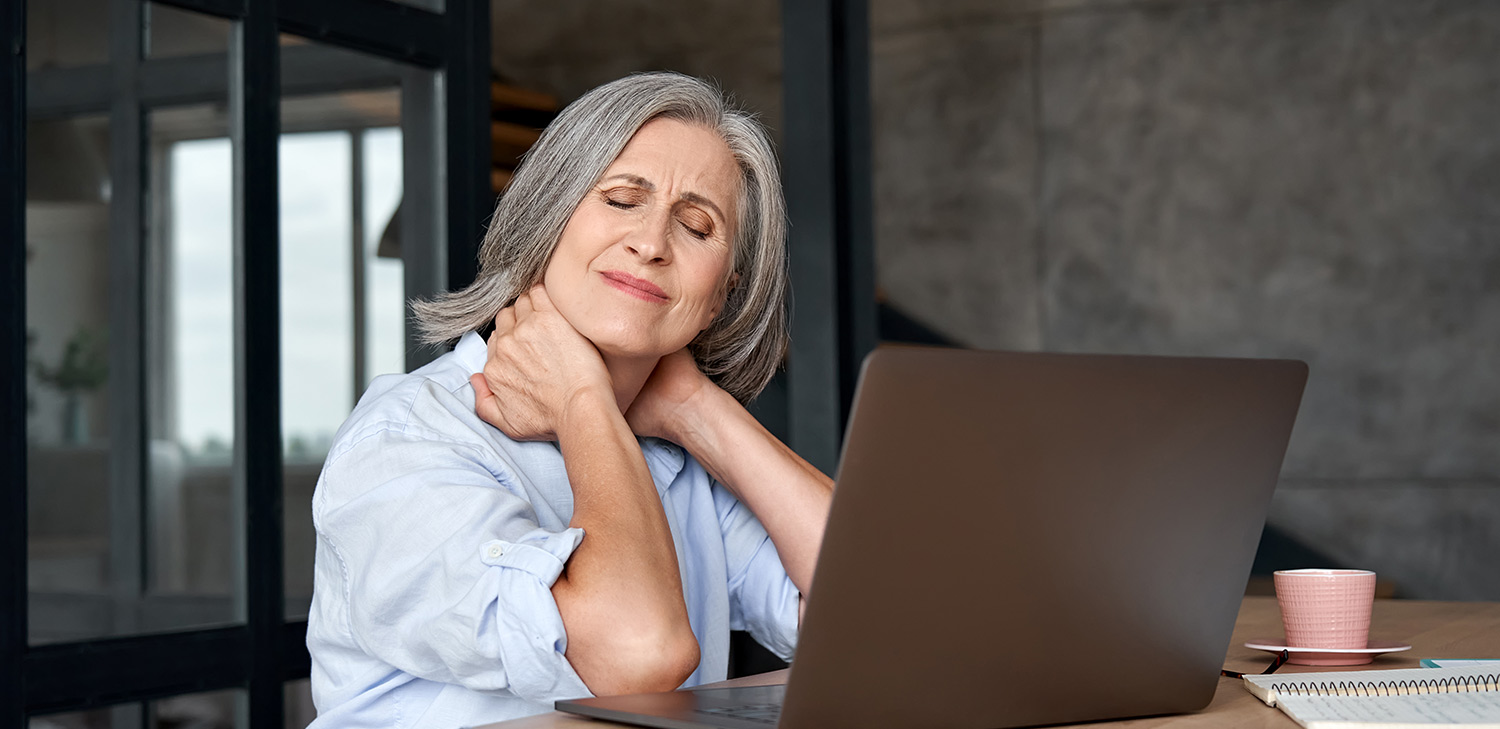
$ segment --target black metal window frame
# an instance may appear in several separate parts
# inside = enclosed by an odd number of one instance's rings
[[[350,286],[349,304],[352,316],[350,345],[350,404],[357,402],[372,376],[390,370],[372,372],[369,349],[370,337],[367,316],[370,300],[367,282],[367,267],[377,254],[368,249],[369,233],[381,234],[382,230],[368,230],[365,219],[368,193],[364,186],[369,134],[387,130],[403,131],[399,124],[371,123],[367,120],[352,122],[341,120],[337,123],[304,123],[289,129],[283,124],[280,137],[302,134],[341,134],[347,140],[350,159],[348,199]],[[158,179],[156,205],[165,208],[169,204],[163,199],[176,184],[168,159],[178,144],[226,138],[218,128],[153,137],[153,144],[160,143],[162,147],[154,150],[150,165]],[[154,411],[153,421],[164,419],[170,407],[163,398],[168,385],[155,386],[157,396],[147,408]],[[167,361],[174,357],[168,344],[159,339],[147,343],[146,357]],[[386,88],[402,83],[400,78],[372,74],[369,79],[372,88]],[[147,426],[150,432],[178,435],[169,425],[151,421]],[[282,46],[283,68],[289,51],[323,50],[314,48]],[[322,465],[323,455],[312,453],[318,457],[315,464],[305,460],[286,460],[294,465]],[[160,249],[171,250],[173,243],[159,240],[154,244]],[[156,316],[162,317],[161,311],[173,307],[173,303],[158,304]],[[313,88],[313,93],[328,93],[328,86],[320,85]],[[170,364],[167,374],[155,373],[157,378],[170,380]],[[167,213],[154,210],[152,217],[164,219]],[[287,83],[282,83],[283,98],[290,93]],[[169,234],[159,231],[157,238],[164,238]],[[31,104],[35,110],[36,98],[33,93]],[[168,255],[158,249],[157,256]]]
[[[443,136],[446,285],[460,288],[473,280],[476,250],[490,206],[488,108],[488,2],[448,0],[443,14],[383,0],[155,0],[239,22],[229,64],[239,187],[235,195],[236,406],[245,519],[245,623],[238,626],[30,647],[27,634],[25,260],[26,1],[0,3],[4,66],[0,71],[0,437],[0,574],[0,727],[24,727],[31,715],[112,705],[225,688],[247,688],[250,727],[282,726],[284,682],[309,675],[305,621],[285,622],[283,599],[278,287],[277,240],[277,153],[280,91],[278,33],[285,32],[444,73]],[[789,358],[787,404],[790,446],[824,471],[834,470],[861,360],[876,342],[870,148],[868,7],[865,0],[782,0],[784,112],[784,175],[790,221],[793,349]],[[130,245],[111,244],[111,267],[124,266],[139,282],[140,236]],[[136,322],[115,336],[139,335],[144,316],[138,289],[113,294]],[[139,362],[113,369],[111,388],[143,382]],[[112,119],[112,138],[138,140],[140,119]],[[138,232],[141,212],[137,207],[119,222]],[[138,145],[117,145],[120,154],[141,155]],[[408,279],[438,272],[408,271]]]

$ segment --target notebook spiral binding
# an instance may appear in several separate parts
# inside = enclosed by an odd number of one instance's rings
[[[1271,689],[1279,693],[1290,695],[1325,696],[1395,696],[1435,693],[1465,693],[1500,690],[1500,673],[1483,675],[1451,677],[1434,679],[1369,682],[1355,681],[1321,682],[1302,681],[1271,684]]]

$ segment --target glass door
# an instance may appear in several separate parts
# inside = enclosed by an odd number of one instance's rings
[[[0,36],[11,49],[0,89],[1,237],[6,298],[0,378],[15,384],[0,395],[0,474],[9,479],[0,532],[7,540],[0,569],[0,726],[301,726],[312,718],[305,695],[305,617],[311,592],[310,493],[330,437],[372,376],[406,369],[432,355],[413,346],[404,301],[466,282],[489,207],[487,4],[369,0],[310,0],[278,4],[224,0],[27,0],[0,9]]]

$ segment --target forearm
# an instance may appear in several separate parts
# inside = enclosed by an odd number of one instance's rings
[[[676,688],[697,666],[698,654],[688,618],[671,534],[656,490],[638,444],[613,402],[583,399],[573,406],[558,435],[575,502],[571,526],[583,528],[586,537],[569,558],[566,570],[552,589],[568,634],[567,659],[591,690],[600,695]]]
[[[774,543],[790,578],[804,596],[808,596],[832,496],[833,481],[772,435],[728,394],[716,388],[704,391],[702,400],[685,411],[674,438],[756,515]]]

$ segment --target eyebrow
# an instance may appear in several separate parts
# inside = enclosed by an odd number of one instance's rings
[[[723,212],[712,200],[693,192],[686,192],[679,196],[681,200],[710,208],[722,219],[728,221],[727,217]],[[626,173],[621,173],[605,178],[605,181],[620,179],[627,181],[651,192],[656,192],[656,185],[647,179],[637,175]]]

